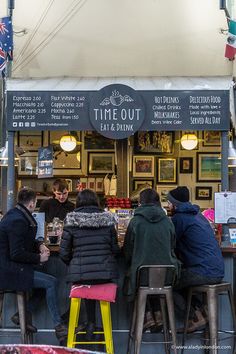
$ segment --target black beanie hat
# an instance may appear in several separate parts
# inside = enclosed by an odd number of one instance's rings
[[[172,204],[177,205],[182,203],[189,202],[189,191],[187,187],[185,186],[180,186],[168,192],[167,198]]]

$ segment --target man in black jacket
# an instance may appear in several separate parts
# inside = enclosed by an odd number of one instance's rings
[[[74,210],[74,204],[68,200],[68,191],[69,193],[67,181],[63,179],[56,179],[53,184],[53,194],[54,194],[53,198],[43,201],[40,207],[39,211],[45,213],[45,219],[47,223],[52,222],[54,217],[58,217],[60,220],[64,220],[68,212],[70,212]]]
[[[47,261],[50,255],[49,249],[41,242],[35,239],[37,231],[37,223],[32,214],[36,205],[36,194],[32,189],[24,188],[19,191],[17,200],[18,202],[15,208],[9,210],[3,218],[0,224],[0,285],[1,289],[20,291],[27,291],[34,288],[44,288],[46,291],[47,304],[55,326],[57,338],[61,341],[66,339],[67,329],[62,323],[57,303],[57,282],[56,278],[48,274],[40,272],[34,270],[34,266],[38,265]],[[34,300],[32,297],[26,306],[30,311],[33,306]],[[19,317],[17,313],[12,319],[14,323],[19,323]],[[27,328],[38,330],[32,326]]]

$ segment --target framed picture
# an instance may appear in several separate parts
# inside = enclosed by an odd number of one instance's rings
[[[77,154],[75,153],[67,153],[61,150],[62,151],[56,152],[54,154],[53,165],[53,169],[54,175],[78,175],[82,173],[81,170],[81,163],[77,158]]]
[[[18,132],[17,137],[17,145],[27,152],[33,151],[37,151],[43,144],[43,132],[27,131],[21,131],[23,132]]]
[[[191,150],[198,150],[199,146],[200,137],[199,135],[199,131],[180,131],[179,139],[179,143],[181,140],[181,137],[185,134],[192,134],[196,135],[197,139],[198,137],[198,142],[197,146],[193,149]],[[181,142],[180,144],[180,148],[181,150],[185,150],[185,151],[187,150],[183,148],[181,144]]]
[[[180,160],[179,165],[180,171],[178,172],[183,173],[193,173],[193,158],[191,157],[180,157]]]
[[[178,186],[174,186],[172,185],[170,186],[156,186],[156,189],[160,197],[160,199],[162,206],[166,207],[168,204],[167,200],[167,196],[170,190],[171,190],[177,187]]]
[[[115,154],[113,153],[89,153],[88,158],[88,162],[89,166],[88,167],[89,173],[94,173],[96,174],[101,173],[105,174],[110,173],[114,173],[115,167]]]
[[[19,159],[18,171],[18,175],[24,176],[31,175],[37,175],[37,165],[38,153],[36,152],[27,152],[23,154],[22,154]]]
[[[96,188],[95,182],[95,178],[93,177],[88,177],[88,189],[90,189],[94,191],[95,191],[95,186]]]
[[[88,187],[88,178],[86,177],[81,177],[80,180],[80,184],[81,182],[82,189],[87,189]]]
[[[154,156],[133,156],[133,176],[136,177],[154,177]]]
[[[198,152],[197,155],[197,181],[199,182],[204,181],[211,182],[220,181],[221,179],[221,166],[220,153],[216,153],[212,152],[211,153],[203,152]]]
[[[196,192],[195,199],[198,200],[211,200],[212,198],[212,188],[211,186],[207,187],[203,186],[196,186]]]
[[[89,150],[110,150],[110,151],[114,150],[114,146],[115,146],[114,140],[107,138],[94,131],[85,131],[84,134],[84,149]]]
[[[134,180],[133,183],[133,189],[135,190],[143,186],[144,185],[149,185],[151,189],[152,187],[153,189],[154,183],[154,181],[152,180]]]
[[[174,158],[159,158],[158,160],[157,177],[157,181],[158,183],[175,184],[177,183],[177,172],[176,159]]]
[[[96,183],[96,187],[95,188],[96,192],[103,192],[104,190],[104,179],[102,178],[96,178],[96,182],[94,183]]]
[[[152,131],[154,132],[139,132],[135,133],[134,138],[134,152],[137,153],[149,153],[154,154],[152,153],[165,154],[172,153],[173,151],[174,136],[174,132],[156,131]]]
[[[221,144],[221,132],[219,131],[203,131],[203,146],[220,146]]]

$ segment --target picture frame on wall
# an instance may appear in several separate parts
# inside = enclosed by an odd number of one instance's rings
[[[36,151],[38,151],[39,148],[43,146],[43,132],[31,131],[23,131],[17,133],[17,145],[27,152]]]
[[[196,186],[196,190],[195,197],[196,200],[212,200],[212,187],[210,186]]]
[[[145,185],[148,186],[150,186],[150,188],[153,188],[154,184],[154,181],[152,180],[134,180],[133,183],[133,190],[135,190]]]
[[[18,175],[21,176],[28,176],[37,175],[38,161],[38,152],[27,152],[23,154],[22,154],[19,159],[18,171]]]
[[[94,131],[85,131],[84,134],[84,149],[87,150],[94,150],[98,151],[100,150],[105,151],[103,150],[110,151],[114,151],[115,145],[115,141],[112,139],[107,138],[99,134],[98,132]]]
[[[100,193],[104,191],[104,179],[102,177],[98,177],[97,179],[96,177],[96,181],[95,184],[96,182],[96,186],[95,188],[96,192]]]
[[[221,166],[220,153],[209,152],[198,152],[197,155],[197,182],[203,182],[201,181],[210,182],[216,182],[221,180]]]
[[[193,158],[191,157],[180,157],[179,164],[179,172],[182,173],[193,173]]]
[[[203,146],[220,146],[221,144],[221,131],[203,131]]]
[[[79,175],[82,173],[81,168],[81,163],[77,158],[77,154],[75,153],[67,153],[63,151],[59,151],[59,152],[54,153],[53,166],[53,172],[55,176],[58,175],[68,175],[66,176],[73,175]]]
[[[158,158],[157,175],[157,182],[163,184],[176,184],[177,182],[177,169],[176,158]]]
[[[148,131],[144,132],[140,131],[134,134],[134,152],[137,153],[147,153],[154,154],[152,153],[165,154],[169,154],[173,153],[174,145],[174,132],[164,131]]]
[[[133,156],[133,177],[154,177],[154,156],[135,156],[137,155]]]
[[[167,207],[168,205],[167,196],[170,190],[171,190],[177,187],[176,185],[172,185],[168,186],[169,185],[164,186],[160,186],[158,185],[157,184],[156,189],[160,197],[160,200],[163,207]]]
[[[115,154],[113,153],[89,153],[88,156],[88,169],[89,173],[100,174],[114,173],[115,169]]]

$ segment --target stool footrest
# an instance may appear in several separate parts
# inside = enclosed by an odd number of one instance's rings
[[[76,341],[72,344],[106,344],[106,342],[104,341],[80,341],[78,342]]]

